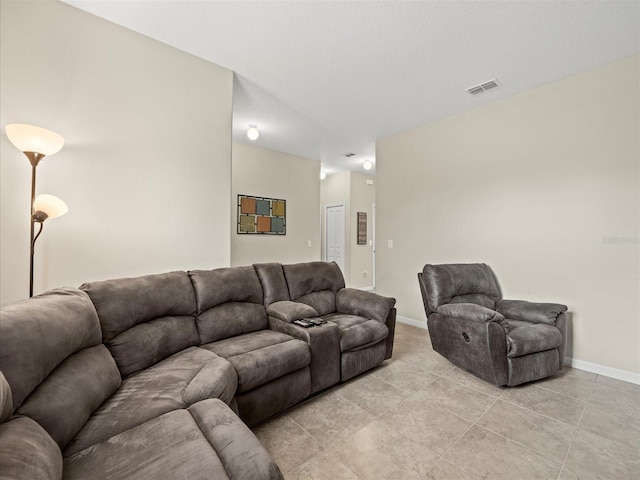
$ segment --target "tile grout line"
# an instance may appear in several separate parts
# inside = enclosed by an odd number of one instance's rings
[[[562,462],[561,468],[556,479],[557,480],[559,479],[561,474],[565,468],[566,461],[573,446],[576,437],[585,412],[587,407],[587,403],[585,403],[577,425],[566,453]]]

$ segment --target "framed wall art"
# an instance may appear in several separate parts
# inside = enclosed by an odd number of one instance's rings
[[[357,212],[357,245],[367,245],[367,212]]]
[[[246,195],[238,195],[237,209],[238,207],[237,234],[256,234],[279,235],[286,235],[286,200],[252,196]]]

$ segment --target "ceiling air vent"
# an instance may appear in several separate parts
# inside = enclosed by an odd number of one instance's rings
[[[472,95],[477,95],[484,92],[494,89],[500,86],[500,84],[497,79],[493,79],[478,85],[466,89],[466,91]]]
[[[355,153],[348,153],[344,154],[345,157],[349,158],[355,156]]]

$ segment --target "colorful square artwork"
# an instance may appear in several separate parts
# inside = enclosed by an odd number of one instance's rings
[[[261,234],[282,235],[286,235],[286,200],[261,197],[256,197],[245,195],[238,195],[238,204],[237,202],[238,213],[237,234]]]

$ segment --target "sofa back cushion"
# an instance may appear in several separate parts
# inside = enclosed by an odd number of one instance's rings
[[[10,388],[13,399],[13,410],[38,422],[61,449],[77,434],[92,413],[119,388],[121,379],[113,358],[101,342],[99,322],[94,308],[85,292],[75,289],[57,289],[32,298],[15,303],[3,308],[0,326],[0,367]]]
[[[94,308],[86,294],[80,290],[68,288],[53,290],[26,300],[19,301],[3,307],[0,324],[0,368],[11,388],[14,410],[18,408],[26,398],[57,366],[74,353],[101,343],[100,325]]]
[[[497,302],[501,299],[501,292],[494,274],[490,267],[485,264],[452,264],[432,265],[426,264],[423,269],[423,281],[426,289],[429,313],[434,312],[439,306],[450,303],[471,303],[495,310]]]
[[[192,281],[197,303],[197,325],[201,343],[209,343],[238,335],[268,328],[268,320],[265,308],[263,304],[263,290],[254,267],[242,267],[222,268],[205,271],[201,270],[188,272]]]
[[[307,304],[316,309],[319,315],[324,315],[335,312],[336,308],[335,299],[336,292],[345,287],[344,276],[335,262],[318,262],[283,265],[283,269],[291,300]]]
[[[264,305],[267,306],[280,301],[289,301],[290,297],[286,279],[285,278],[282,264],[278,263],[265,263],[261,264],[254,264],[253,266],[260,280],[264,294]]]
[[[97,311],[102,329],[102,339],[113,356],[122,376],[125,377],[150,366],[185,348],[200,344],[195,322],[196,302],[190,279],[186,272],[177,271],[134,278],[127,278],[88,283],[81,286],[91,299]]]

